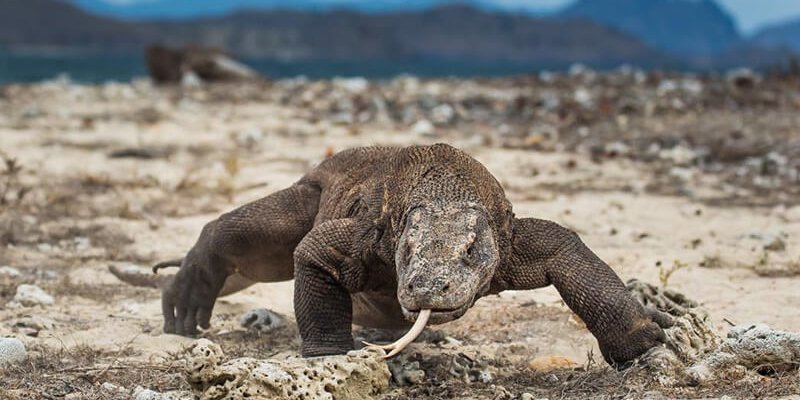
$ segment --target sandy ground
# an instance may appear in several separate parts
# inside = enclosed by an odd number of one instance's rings
[[[598,162],[582,151],[515,149],[487,141],[485,131],[437,127],[430,133],[376,120],[352,125],[312,117],[304,108],[261,99],[220,100],[200,89],[186,93],[156,90],[143,83],[89,87],[56,82],[29,87],[10,87],[0,101],[0,155],[15,159],[22,168],[4,206],[0,206],[3,235],[0,248],[0,264],[20,270],[21,276],[0,281],[0,336],[18,337],[26,344],[41,372],[7,370],[0,396],[46,398],[116,398],[99,385],[104,382],[166,390],[186,388],[177,370],[147,367],[168,364],[193,340],[161,333],[159,291],[125,285],[108,272],[109,265],[149,267],[153,262],[181,256],[194,242],[203,224],[225,211],[289,185],[331,151],[372,144],[399,145],[447,142],[468,152],[486,165],[503,185],[518,215],[552,219],[577,231],[586,243],[625,279],[635,278],[681,291],[710,310],[715,328],[723,332],[733,324],[765,323],[777,329],[800,331],[800,275],[799,268],[800,206],[781,201],[762,207],[719,206],[690,196],[662,196],[646,187],[658,181],[659,172],[639,161],[617,157]],[[602,364],[594,339],[571,315],[553,288],[527,292],[509,292],[483,299],[461,320],[434,328],[462,342],[464,352],[504,361],[494,366],[497,376],[524,374],[526,362],[540,356],[565,356],[584,366],[590,353]],[[299,348],[292,308],[292,282],[260,284],[218,301],[208,337],[220,343],[229,354],[261,356]],[[525,392],[558,398],[558,385],[547,384],[543,393],[535,381],[456,388],[435,392],[394,389],[389,398],[438,397],[515,398]],[[289,317],[289,325],[274,334],[258,335],[238,326],[239,314],[263,306]],[[52,305],[19,308],[12,301],[17,284],[34,283],[56,298]],[[694,170],[692,181],[696,191],[714,195],[719,177]],[[146,149],[152,158],[110,156],[122,149]],[[27,316],[53,323],[42,329],[24,328]],[[27,191],[21,202],[11,199],[20,187]],[[422,343],[414,346],[431,350],[441,345]],[[684,396],[709,395],[689,390]],[[590,397],[602,392],[578,393]]]

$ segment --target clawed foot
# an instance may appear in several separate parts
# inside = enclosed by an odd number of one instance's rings
[[[632,322],[623,334],[610,339],[599,341],[601,352],[608,363],[619,369],[624,369],[630,367],[635,359],[641,356],[653,348],[661,346],[666,342],[665,328],[671,327],[673,323],[672,318],[668,315],[653,309],[642,307],[642,316]]]
[[[172,282],[162,292],[162,311],[164,318],[164,333],[173,333],[186,336],[193,336],[197,334],[197,325],[207,330],[210,326],[210,320],[215,301],[226,279],[226,275],[223,268],[214,268],[208,257],[199,256],[190,252]]]

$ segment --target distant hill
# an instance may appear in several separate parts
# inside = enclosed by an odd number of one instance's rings
[[[447,5],[432,9],[374,12],[343,10],[253,10],[200,19],[151,21],[126,21],[88,13],[72,5],[71,0],[0,0],[0,49],[43,51],[61,50],[141,55],[144,48],[151,43],[176,45],[195,44],[217,47],[245,58],[284,61],[400,62],[411,66],[426,63],[511,66],[518,71],[539,68],[558,68],[578,62],[601,67],[610,67],[625,63],[657,68],[711,68],[738,65],[760,66],[780,63],[789,55],[780,50],[765,50],[756,43],[740,40],[731,20],[710,0],[580,0],[558,17],[541,17],[492,11],[463,5]],[[168,0],[167,2],[202,2],[219,0]],[[233,3],[257,1],[261,4],[268,0],[229,0]],[[408,0],[415,4],[429,4],[430,0]],[[386,0],[384,7],[400,0]],[[326,0],[297,0],[309,3]],[[637,31],[647,43],[635,37]],[[643,15],[641,22],[634,15]]]
[[[561,12],[561,17],[576,18],[584,18],[614,27],[634,36],[656,48],[676,54],[689,55],[715,54],[728,50],[741,39],[733,18],[728,14],[713,0],[579,0]]]
[[[765,46],[780,47],[785,47],[800,51],[800,19],[795,20],[767,27],[759,31],[753,38],[754,43]]]
[[[375,1],[353,0],[219,0],[164,0],[142,1],[78,0],[68,0],[93,13],[125,19],[141,20],[188,19],[200,17],[216,17],[242,10],[270,10],[279,9],[299,11],[328,11],[339,9],[369,13],[379,13],[405,11],[417,11],[449,5],[467,5],[489,11],[523,11],[528,13],[543,12],[542,8],[514,2],[508,3],[496,0],[381,0]]]
[[[516,15],[484,12],[467,6],[447,6],[431,10],[370,15],[350,11],[316,12],[286,11],[241,12],[225,17],[182,22],[151,24],[173,43],[194,41],[225,48],[238,54],[254,57],[293,59],[343,59],[354,58],[377,59],[463,59],[499,62],[559,63],[574,62],[605,63],[631,61],[663,61],[663,57],[634,38],[611,29],[586,21],[559,21]]]
[[[0,0],[0,46],[15,48],[51,48],[56,49],[65,48],[81,50],[111,50],[126,51],[140,48],[148,39],[147,29],[136,25],[91,15],[66,2],[55,0]]]
[[[589,21],[561,21],[517,15],[488,12],[465,6],[445,6],[431,10],[370,14],[347,11],[314,12],[310,11],[244,11],[222,17],[166,22],[126,22],[88,14],[60,0],[1,0],[0,5],[0,47],[51,48],[72,48],[82,50],[125,51],[140,52],[147,43],[156,41],[176,45],[192,43],[218,47],[244,57],[289,60],[376,60],[428,60],[504,62],[537,65],[564,65],[574,62],[583,62],[595,65],[610,65],[625,62],[655,64],[664,62],[663,56],[630,36]]]
[[[334,9],[347,9],[353,11],[371,12],[405,10],[416,10],[434,7],[454,2],[451,0],[418,0],[342,1],[334,2],[323,0],[164,0],[146,2],[112,2],[100,0],[69,0],[81,7],[94,13],[126,19],[187,19],[201,17],[217,17],[245,9],[252,10],[267,10],[280,9],[300,11],[326,11]]]

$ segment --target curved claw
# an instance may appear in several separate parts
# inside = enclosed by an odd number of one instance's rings
[[[158,270],[170,267],[181,267],[183,260],[183,258],[178,258],[180,259],[175,259],[161,262],[156,264],[152,268],[153,273],[156,274],[158,273]]]
[[[423,330],[431,314],[430,308],[425,310],[421,310],[418,317],[413,325],[408,332],[396,341],[392,343],[384,345],[379,345],[366,342],[361,342],[371,348],[377,348],[390,352],[383,357],[385,359],[395,356],[405,349],[405,347],[416,339]]]

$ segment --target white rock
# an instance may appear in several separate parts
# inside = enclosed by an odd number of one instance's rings
[[[189,71],[184,73],[181,80],[181,85],[188,88],[191,87],[198,87],[202,86],[203,82],[201,78],[193,71]]]
[[[0,267],[0,277],[17,278],[21,277],[21,273],[18,269],[7,266],[4,266]]]
[[[134,391],[133,395],[136,400],[162,400],[163,396],[158,392],[138,386],[137,386]]]
[[[13,300],[22,305],[28,307],[40,305],[52,305],[54,302],[54,298],[37,286],[33,285],[23,284],[18,287]]]
[[[683,146],[675,146],[674,148],[661,150],[659,153],[659,159],[670,161],[677,165],[689,165],[693,163],[700,155],[695,151],[687,147]]]
[[[269,332],[285,325],[285,319],[281,316],[265,308],[259,308],[251,310],[240,316],[239,321],[240,325],[251,330],[262,332]]]
[[[24,344],[19,340],[15,338],[0,338],[0,366],[9,365],[25,361],[27,358],[27,353]]]
[[[104,382],[101,386],[103,390],[114,393],[115,392],[124,392],[127,390],[123,387],[109,382]]]
[[[446,104],[442,104],[435,107],[432,111],[432,119],[437,123],[442,124],[447,123],[451,121],[455,115],[455,111],[450,105]]]
[[[346,90],[352,93],[360,93],[368,89],[369,85],[369,81],[367,79],[360,77],[355,77],[353,78],[338,78],[333,80],[333,83],[337,86]]]
[[[422,119],[418,121],[411,127],[411,131],[415,134],[422,136],[434,136],[435,130],[433,125],[430,121]]]
[[[20,271],[14,268],[6,266],[2,266],[0,269],[0,285],[5,286],[10,286],[14,283],[17,282],[21,275]]]
[[[262,142],[265,136],[263,130],[257,128],[240,131],[236,136],[236,141],[240,146],[248,148],[254,148],[258,144]]]
[[[574,100],[584,108],[589,108],[593,106],[594,102],[592,93],[586,88],[581,87],[576,89],[573,95]]]

